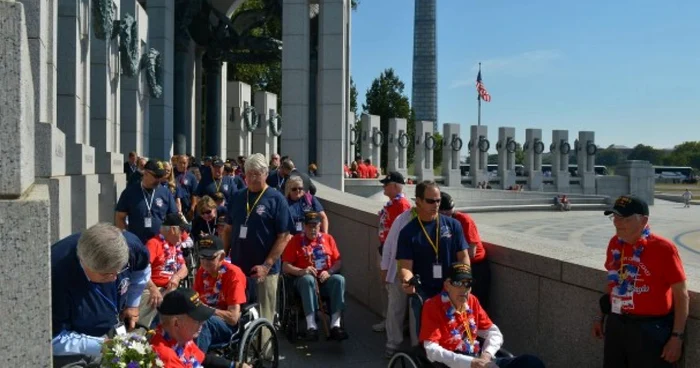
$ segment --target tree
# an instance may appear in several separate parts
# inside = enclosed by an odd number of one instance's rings
[[[366,96],[366,102],[363,106],[363,110],[369,114],[380,116],[380,129],[388,138],[388,122],[390,118],[400,118],[409,119],[412,115],[408,97],[404,93],[405,85],[395,73],[393,69],[390,68],[383,71],[378,78],[374,79],[370,88],[367,89]],[[388,141],[386,139],[381,148],[381,160],[380,167],[385,168],[387,165]],[[411,129],[414,124],[409,121],[408,128],[409,142],[414,142],[415,136],[415,127]],[[410,164],[413,160],[410,149],[408,151],[409,155],[408,160]],[[408,143],[410,148],[414,144]]]
[[[654,165],[659,165],[663,164],[663,159],[665,154],[660,150],[658,150],[651,146],[639,144],[634,147],[627,157],[628,160],[642,160],[651,162]]]
[[[612,148],[603,149],[598,151],[595,158],[596,164],[610,167],[614,167],[622,163],[624,159],[624,155],[618,150]]]
[[[521,143],[516,142],[515,159],[515,163],[518,164],[524,165],[525,154]]]
[[[350,79],[350,110],[355,114],[356,118],[359,117],[358,112],[358,101],[357,103],[358,92],[356,86],[352,77]]]
[[[438,132],[434,132],[433,135],[435,139],[435,147],[433,151],[433,167],[436,168],[442,166],[444,137]],[[446,149],[452,149],[450,147]]]

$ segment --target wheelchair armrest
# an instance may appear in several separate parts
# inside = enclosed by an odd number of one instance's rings
[[[496,352],[496,358],[512,358],[515,356],[507,350],[503,348],[500,349],[500,350]]]
[[[241,307],[241,314],[244,315],[248,314],[249,311],[254,308],[259,309],[259,303],[255,302],[251,302],[253,303],[249,303]]]

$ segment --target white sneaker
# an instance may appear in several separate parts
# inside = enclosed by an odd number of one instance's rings
[[[385,324],[385,320],[382,321],[372,326],[372,330],[375,332],[385,332],[386,329]]]

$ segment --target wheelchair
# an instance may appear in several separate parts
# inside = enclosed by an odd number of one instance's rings
[[[258,310],[258,303],[249,303],[241,308],[241,317],[238,324],[238,328],[231,337],[228,343],[224,344],[210,346],[209,352],[213,352],[226,358],[238,362],[244,362],[255,368],[277,368],[279,364],[279,345],[276,331],[272,323],[264,318],[260,317]],[[263,335],[264,330],[268,332],[266,339]]]
[[[441,363],[430,362],[422,345],[421,345],[410,348],[410,350],[396,352],[391,358],[388,364],[388,368],[425,368],[429,367],[440,368],[447,368],[447,366]],[[415,275],[408,283],[416,288],[416,293],[408,297],[419,302],[417,304],[422,305],[424,301],[418,292],[421,285],[419,276]],[[495,358],[500,358],[513,357],[513,355],[502,347],[496,354]],[[483,345],[483,340],[478,338],[481,344]],[[422,311],[418,311],[418,315],[420,315]],[[417,331],[418,336],[421,331]]]

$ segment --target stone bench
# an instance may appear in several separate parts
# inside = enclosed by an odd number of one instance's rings
[[[456,208],[457,211],[471,213],[498,212],[534,211],[559,211],[553,204],[527,204],[525,205],[505,205],[483,206],[469,206]],[[604,211],[610,207],[609,205],[605,204],[594,203],[592,204],[572,204],[570,211]]]

